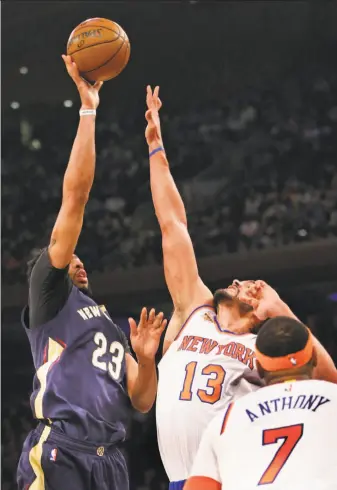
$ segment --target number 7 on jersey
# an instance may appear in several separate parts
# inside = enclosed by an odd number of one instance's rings
[[[267,445],[276,443],[280,439],[284,439],[283,443],[280,446],[271,462],[263,474],[258,484],[259,485],[269,484],[274,482],[283,467],[294,449],[301,438],[303,434],[303,424],[289,426],[272,429],[263,430],[262,444]]]

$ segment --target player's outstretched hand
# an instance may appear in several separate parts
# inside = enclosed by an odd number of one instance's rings
[[[133,318],[129,318],[130,330],[130,339],[132,347],[137,357],[139,363],[146,363],[146,361],[153,361],[156,353],[158,349],[161,336],[166,326],[167,322],[162,312],[156,315],[155,310],[151,309],[149,315],[145,306],[141,312],[140,319],[138,326]]]
[[[82,109],[96,109],[99,104],[99,92],[104,82],[97,82],[93,85],[92,85],[81,77],[76,64],[72,59],[71,56],[62,55],[62,58],[65,64],[68,73],[74,82],[79,92],[82,104]]]
[[[162,106],[162,103],[159,97],[159,88],[157,85],[153,91],[152,90],[151,86],[147,86],[147,97],[146,95],[147,110],[145,116],[147,122],[147,126],[145,132],[146,141],[151,148],[154,147],[162,146],[162,139],[160,121],[159,115],[159,111]]]

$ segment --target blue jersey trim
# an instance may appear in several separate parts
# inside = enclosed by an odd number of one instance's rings
[[[217,318],[217,316],[214,316],[214,318],[216,325],[218,329],[221,333],[228,333],[232,335],[238,336],[249,335],[253,333],[251,332],[244,332],[242,333],[230,331],[231,330],[222,329]]]
[[[197,307],[192,311],[183,324],[176,336],[174,340],[177,340],[179,337],[182,331],[186,326],[189,321],[194,314],[196,312],[202,308],[209,308],[215,311],[215,307],[209,304],[205,304]]]

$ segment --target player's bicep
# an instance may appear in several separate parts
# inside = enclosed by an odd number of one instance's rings
[[[185,223],[173,222],[164,229],[162,235],[162,239],[165,279],[172,299],[174,304],[175,310],[186,312],[203,303],[212,299],[211,292],[202,281],[199,275],[197,264],[192,242]]]
[[[63,200],[62,205],[52,232],[50,245],[49,248],[49,254],[52,265],[56,268],[62,269],[69,264],[76,247],[83,223],[83,218],[85,206],[87,199],[85,196],[75,196]]]

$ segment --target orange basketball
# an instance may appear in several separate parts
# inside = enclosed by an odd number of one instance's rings
[[[113,78],[120,74],[127,64],[130,56],[130,45],[128,37],[124,30],[116,23],[107,19],[101,18],[93,18],[85,21],[78,25],[71,33],[67,45],[67,53],[75,61],[82,76],[89,81],[105,81]]]

